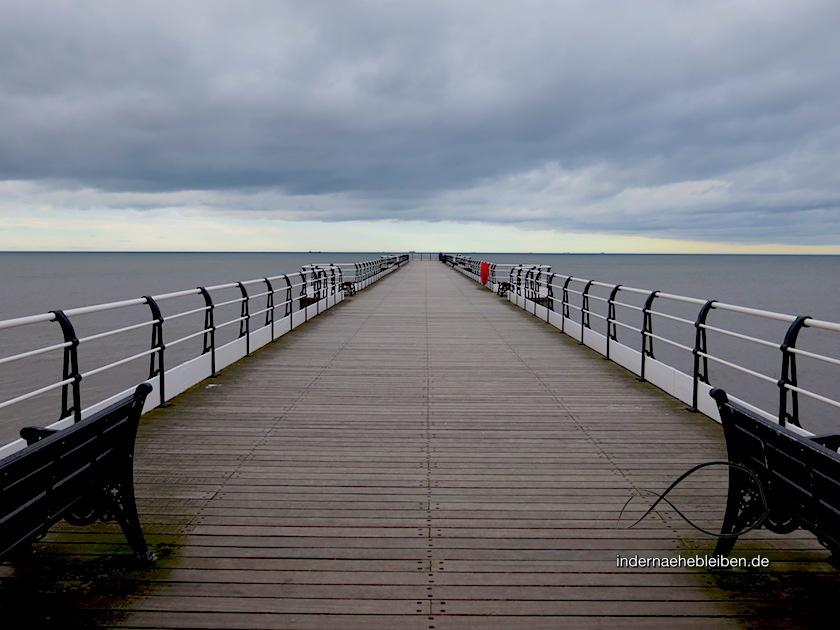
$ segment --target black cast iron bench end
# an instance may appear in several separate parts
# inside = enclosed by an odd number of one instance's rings
[[[133,478],[133,461],[136,432],[146,397],[152,390],[151,384],[143,383],[129,396],[65,429],[54,430],[28,426],[20,431],[28,446],[0,461],[0,562],[31,549],[31,544],[41,539],[54,524],[62,519],[73,525],[87,525],[97,520],[118,522],[135,556],[149,560],[155,558],[146,543],[136,509]]]
[[[729,556],[739,534],[757,524],[775,533],[784,534],[802,528],[811,531],[832,554],[829,562],[836,568],[840,568],[840,454],[836,451],[840,444],[840,435],[805,436],[761,416],[729,399],[723,389],[712,389],[711,394],[719,408],[730,463],[745,467],[755,475],[755,480],[737,468],[730,468],[728,499],[720,538],[715,549],[715,555]]]

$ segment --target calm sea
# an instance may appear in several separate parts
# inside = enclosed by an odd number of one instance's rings
[[[297,272],[303,264],[352,262],[377,258],[384,253],[163,253],[59,252],[0,252],[0,320],[57,310],[61,310],[195,288]]]
[[[712,299],[733,304],[797,315],[801,314],[832,321],[840,321],[840,297],[836,290],[840,276],[840,256],[704,255],[651,255],[499,254],[468,254],[474,257],[499,262],[543,263],[552,265],[553,272],[592,280],[704,299]]]
[[[0,252],[0,320],[39,313],[174,291],[299,271],[301,264],[332,262],[352,262],[380,257],[381,253],[131,253]],[[840,321],[840,296],[836,290],[840,271],[840,256],[670,255],[608,255],[478,253],[470,255],[478,259],[502,262],[551,264],[554,272],[593,280],[726,302],[792,314],[805,314],[821,319]]]
[[[194,288],[296,272],[303,263],[355,262],[380,257],[380,253],[132,253],[0,252],[0,320]],[[484,253],[470,255],[477,259],[499,262],[550,264],[556,273],[639,288],[719,301],[794,315],[800,314],[840,322],[840,297],[836,289],[840,271],[840,256],[629,255],[596,255]],[[36,359],[27,370],[0,365],[0,401],[18,393],[26,384],[42,381],[40,372],[49,373],[48,383],[60,376],[60,355]],[[26,422],[47,423],[56,418],[29,418],[35,408],[0,410],[0,445],[15,437],[19,426]],[[0,358],[26,349],[18,331],[0,331]],[[108,393],[115,386],[106,380],[90,384],[92,400],[98,399],[94,392]],[[111,349],[102,344],[102,357],[111,353]],[[56,343],[61,339],[42,339],[43,344]],[[837,379],[827,375],[829,386],[833,386]],[[772,396],[772,389],[755,396]],[[136,343],[149,346],[145,337]],[[125,379],[143,378],[132,373]],[[56,334],[54,323],[49,335]]]

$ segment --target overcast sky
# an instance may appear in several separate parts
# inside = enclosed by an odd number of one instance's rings
[[[51,1],[30,0],[0,4],[0,249],[203,250],[646,251],[840,252],[840,3],[835,0],[678,0],[354,1]]]

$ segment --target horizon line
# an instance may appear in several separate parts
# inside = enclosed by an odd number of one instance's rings
[[[662,252],[544,252],[492,251],[450,251],[390,250],[338,250],[328,251],[300,250],[276,251],[262,250],[258,251],[244,250],[56,250],[49,249],[34,250],[0,250],[0,254],[32,253],[45,254],[98,254],[102,253],[115,254],[293,254],[312,255],[345,254],[415,254],[432,255],[440,253],[449,253],[453,255],[513,255],[536,256],[544,255],[557,256],[840,256],[840,254],[824,253],[732,253]]]

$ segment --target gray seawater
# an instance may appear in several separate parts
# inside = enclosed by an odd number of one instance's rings
[[[8,319],[185,290],[298,272],[302,264],[352,262],[379,258],[384,252],[346,253],[161,253],[59,252],[0,252],[0,321]],[[0,366],[0,402],[61,380],[62,352],[54,352]],[[0,410],[0,446],[16,438],[20,427],[30,424],[47,425],[60,416],[60,391],[56,390],[41,397]],[[80,369],[84,372],[149,349],[151,329],[147,328],[84,344],[80,348]],[[128,365],[84,379],[82,391],[83,408],[148,378],[149,360],[140,359]],[[0,358],[62,342],[60,328],[53,322],[0,331]],[[73,317],[76,334],[81,337],[149,320],[149,307],[139,306],[102,313]],[[167,343],[202,328],[204,318],[200,315],[166,322],[165,339]],[[198,338],[168,349],[166,367],[170,368],[200,354],[202,339]],[[201,307],[204,301],[198,296],[160,304],[165,315]],[[238,336],[238,326],[230,326],[217,333],[217,344],[222,345]],[[217,308],[217,323],[238,316],[238,306]],[[240,297],[237,289],[214,294],[216,302]]]
[[[195,288],[297,272],[303,264],[352,262],[377,258],[384,253],[154,253],[115,252],[0,252],[0,320],[58,310],[66,310],[79,307]]]
[[[794,315],[806,315],[830,321],[840,321],[840,256],[708,255],[665,255],[489,254],[467,254],[475,258],[497,262],[538,263],[550,264],[556,273],[643,289],[654,290],[702,299],[707,299]]]
[[[383,252],[367,253],[98,253],[76,252],[0,252],[0,320],[194,288],[296,272],[302,264],[357,261],[378,258]],[[840,271],[840,256],[618,255],[478,253],[473,258],[498,262],[550,264],[556,273],[643,289],[660,291],[796,315],[802,314],[831,321],[840,321],[840,297],[836,289]],[[27,362],[27,366],[0,365],[0,400],[58,379],[62,358],[58,352]],[[0,445],[16,437],[19,427],[28,424],[46,424],[57,418],[57,392],[50,400],[0,410]],[[131,339],[113,338],[88,346],[84,369],[148,348],[148,330]],[[143,365],[85,381],[87,404],[145,378]],[[59,342],[56,324],[42,326],[31,339],[19,330],[0,331],[0,357],[26,350],[36,341],[44,345]],[[765,384],[740,384],[739,376],[723,370],[725,379],[736,381],[748,398],[771,408],[775,390]],[[804,379],[818,372],[821,393],[833,394],[837,372],[805,364],[799,370]],[[733,352],[747,357],[755,366],[778,361],[778,351],[758,352],[727,343]],[[189,348],[180,346],[167,363],[168,368],[198,353],[200,338]],[[837,339],[814,335],[813,349],[840,353]],[[77,323],[81,334],[109,323],[88,315]],[[144,306],[140,314],[112,314],[122,325],[148,317]],[[770,328],[758,332],[780,340],[785,327]],[[690,356],[672,360],[685,372],[690,370]],[[670,349],[657,345],[657,356],[668,358]],[[827,425],[825,410],[819,411],[820,429]]]
[[[45,312],[193,288],[197,286],[221,284],[298,271],[303,263],[351,262],[379,257],[383,253],[176,253],[0,252],[0,320]],[[840,294],[837,290],[840,277],[840,256],[666,255],[607,255],[477,253],[469,255],[477,259],[498,262],[550,264],[556,273],[644,289],[657,290],[705,299],[710,299],[791,314],[805,314],[821,319],[840,322]]]

